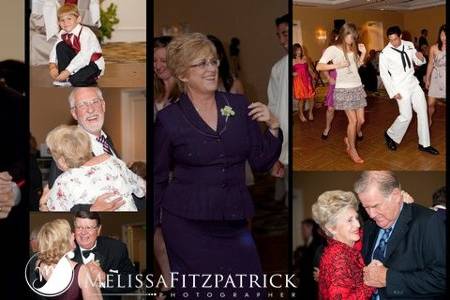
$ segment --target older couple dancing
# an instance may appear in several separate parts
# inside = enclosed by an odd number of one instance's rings
[[[446,292],[446,239],[445,224],[432,210],[411,202],[409,195],[401,190],[401,186],[394,174],[389,171],[367,171],[362,173],[353,187],[369,217],[361,230],[358,214],[358,202],[353,192],[335,190],[322,193],[312,208],[313,217],[327,235],[328,243],[321,257],[318,278],[320,299],[389,299],[393,298],[416,299],[444,299]]]
[[[69,96],[70,111],[73,117],[78,122],[78,126],[61,125],[52,130],[47,136],[46,143],[54,160],[49,181],[51,189],[45,188],[40,203],[40,211],[69,211],[78,205],[97,205],[101,203],[106,204],[96,210],[137,211],[137,202],[142,200],[146,193],[146,181],[131,171],[123,161],[119,159],[110,139],[102,130],[106,105],[100,89],[92,87],[74,88]]]

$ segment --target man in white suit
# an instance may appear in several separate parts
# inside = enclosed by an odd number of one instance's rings
[[[412,42],[402,40],[401,31],[398,26],[388,27],[387,34],[389,41],[388,45],[384,48],[380,55],[379,61],[380,75],[389,97],[395,99],[398,105],[400,114],[396,119],[389,129],[385,132],[384,136],[388,149],[395,151],[402,140],[406,132],[412,118],[413,109],[417,114],[418,146],[418,150],[434,155],[439,155],[438,151],[430,145],[430,137],[427,112],[427,104],[423,90],[421,88],[417,79],[414,75],[414,67],[413,63],[419,66],[425,64],[426,60],[422,54],[416,50]]]

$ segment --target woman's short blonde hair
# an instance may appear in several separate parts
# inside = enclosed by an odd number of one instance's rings
[[[179,87],[183,90],[183,83],[180,81],[180,77],[184,76],[189,68],[196,59],[211,56],[217,59],[217,52],[213,43],[208,39],[206,35],[199,33],[190,33],[188,34],[184,34],[176,37],[167,45],[167,65],[178,82]]]
[[[66,125],[60,125],[49,132],[46,138],[46,143],[51,152],[52,155],[56,160],[63,157],[66,163],[69,168],[75,168],[79,167],[92,158],[91,145],[90,139],[86,132],[77,126],[73,125],[72,126]]]
[[[336,225],[336,216],[342,211],[347,208],[353,208],[356,212],[358,209],[358,202],[356,197],[353,192],[349,192],[338,190],[333,190],[322,193],[312,207],[312,212],[313,218],[317,224],[319,224],[324,231],[329,237],[332,234],[327,230],[326,226],[332,226]]]
[[[38,259],[45,264],[49,265],[56,264],[59,260],[63,256],[72,249],[72,232],[70,224],[67,220],[63,219],[57,219],[46,223],[42,226],[37,235],[38,247]]]

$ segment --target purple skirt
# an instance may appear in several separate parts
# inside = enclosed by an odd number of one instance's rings
[[[211,274],[212,277],[223,275],[224,279],[230,276],[238,283],[238,278],[234,274],[257,274],[262,280],[262,269],[254,240],[247,226],[247,220],[231,221],[214,221],[192,220],[174,215],[164,209],[162,219],[162,229],[170,263],[171,272],[178,272],[179,281],[175,283],[175,299],[221,299],[220,292],[227,296],[222,299],[233,299],[233,293],[237,293],[237,299],[266,299],[265,289],[246,286],[249,281],[244,281],[243,288],[234,288],[230,285],[224,286],[225,281],[211,289],[200,288],[197,278],[197,286],[193,287],[191,277],[186,276],[186,287],[182,287],[182,276],[189,274]],[[196,297],[198,292],[201,297]]]

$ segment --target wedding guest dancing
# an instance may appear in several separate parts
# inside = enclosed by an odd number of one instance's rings
[[[437,44],[431,46],[429,57],[429,61],[425,78],[425,87],[428,91],[428,105],[429,125],[431,128],[432,122],[432,117],[435,111],[436,98],[444,99],[445,101],[446,95],[446,25],[444,24],[439,28]]]
[[[343,299],[352,300],[359,300],[370,299],[374,289],[364,284],[363,277],[363,269],[365,266],[361,252],[362,246],[360,224],[358,217],[358,201],[353,193],[336,190],[325,192],[318,197],[317,201],[312,207],[312,212],[314,220],[320,225],[328,237],[327,244],[324,250],[320,261],[319,272],[319,294],[321,300]]]
[[[364,108],[367,104],[366,97],[358,71],[358,68],[363,64],[366,51],[364,44],[358,43],[359,36],[355,25],[346,23],[341,28],[335,44],[327,48],[320,59],[316,67],[317,71],[327,71],[335,69],[337,73],[334,95],[334,110],[344,110],[348,118],[347,135],[344,139],[346,146],[346,150],[351,159],[356,163],[364,163],[364,161],[359,155],[356,149],[356,136],[362,137],[361,129],[364,122]],[[328,64],[329,60],[334,63]],[[358,56],[358,51],[362,53]]]
[[[52,276],[56,276],[65,277],[64,274],[58,274],[53,272],[59,269],[54,267],[62,259],[68,261],[63,261],[69,267],[62,270],[70,272],[73,270],[74,277],[67,290],[60,295],[51,299],[61,300],[102,299],[100,290],[95,283],[95,279],[89,268],[81,263],[77,263],[71,260],[73,257],[73,251],[76,247],[72,230],[68,221],[63,219],[57,219],[46,223],[42,226],[37,235],[38,247],[38,258],[36,267],[40,275],[48,282]],[[40,278],[38,275],[36,278]]]
[[[237,274],[262,274],[259,256],[246,220],[254,215],[253,204],[245,183],[245,163],[247,159],[254,171],[268,171],[279,158],[283,138],[278,121],[264,104],[257,102],[249,105],[248,100],[241,95],[217,92],[219,62],[214,44],[204,35],[197,32],[176,37],[167,47],[168,54],[167,63],[183,91],[179,100],[158,113],[155,127],[154,148],[154,192],[155,202],[154,207],[156,226],[161,226],[168,253],[171,271],[182,274],[221,274],[228,277]],[[259,292],[263,300],[264,291],[259,288],[252,288],[245,282],[242,289],[219,287],[213,293],[233,291],[242,297],[245,292],[254,295]],[[181,292],[199,292],[199,299],[207,299],[206,290],[192,287],[193,282],[187,278],[186,289],[175,283],[176,299],[183,297]],[[268,128],[263,135],[260,130],[258,122],[264,122]],[[173,173],[170,181],[169,174],[172,169]]]
[[[312,77],[309,70],[310,66],[310,59],[304,54],[303,47],[297,43],[293,45],[293,77],[294,97],[297,101],[298,107],[298,116],[302,122],[306,122],[307,120],[304,115],[304,106],[308,105],[308,120],[313,121],[313,112],[315,91],[313,83]]]
[[[133,198],[133,194],[139,197],[144,197],[146,192],[146,184],[144,180],[129,169],[124,162],[117,158],[106,153],[94,157],[90,149],[92,148],[89,136],[80,127],[76,126],[61,125],[52,130],[47,136],[46,143],[59,169],[65,171],[56,180],[48,195],[43,196],[40,205],[41,210],[45,210],[46,206],[51,211],[69,211],[74,206],[78,204],[92,204],[97,197],[107,192],[114,193],[121,197],[125,202],[122,206],[116,209],[116,211],[137,211]]]
[[[430,136],[428,122],[427,105],[424,93],[419,84],[419,82],[414,75],[414,69],[413,62],[418,66],[425,64],[426,60],[421,52],[416,51],[412,42],[402,40],[401,29],[397,26],[387,28],[388,45],[381,52],[379,60],[380,74],[386,90],[390,98],[396,100],[400,114],[384,134],[384,139],[389,150],[395,151],[405,135],[413,115],[412,113],[413,109],[417,115],[417,128],[419,140],[418,147],[419,150],[437,156],[440,152],[430,145]]]

